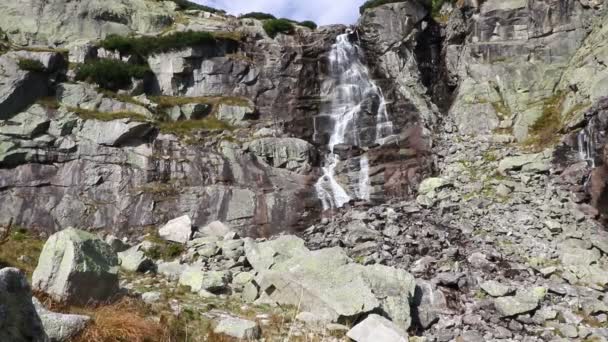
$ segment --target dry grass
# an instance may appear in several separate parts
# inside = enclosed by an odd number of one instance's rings
[[[149,310],[143,302],[130,298],[126,297],[113,304],[103,306],[70,310],[74,313],[84,314],[92,317],[92,323],[79,335],[72,342],[157,342],[171,341],[164,338],[167,336],[167,330],[158,322],[153,321],[148,318],[149,314]]]
[[[561,93],[556,93],[555,95],[544,102],[542,115],[536,120],[534,124],[530,126],[529,134],[529,138],[524,142],[524,146],[534,151],[541,151],[547,147],[553,145],[559,141],[560,134],[559,133],[563,126],[563,121],[561,115],[564,98]]]
[[[161,109],[165,108],[169,108],[174,106],[178,106],[195,103],[207,104],[215,106],[220,104],[248,106],[249,102],[247,99],[238,97],[219,96],[197,97],[185,97],[163,96],[154,96],[149,99],[156,103]]]
[[[74,113],[83,119],[88,120],[110,121],[114,120],[123,119],[132,119],[136,121],[149,121],[144,115],[138,113],[130,112],[102,112],[87,110],[80,108],[73,107],[69,107],[68,110]]]

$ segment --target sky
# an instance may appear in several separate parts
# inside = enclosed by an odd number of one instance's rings
[[[354,24],[359,16],[359,6],[366,0],[195,0],[195,2],[216,8],[223,9],[231,14],[236,15],[252,12],[261,12],[270,13],[278,17],[283,17],[298,21],[311,20],[315,21],[318,25],[339,24]]]

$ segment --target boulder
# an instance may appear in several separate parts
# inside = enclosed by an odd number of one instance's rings
[[[95,235],[72,228],[68,228],[52,235],[45,244],[32,279],[34,288],[48,294],[56,300],[72,304],[88,304],[93,301],[106,301],[118,292],[118,257],[111,247]]]
[[[159,234],[163,239],[179,243],[185,243],[189,241],[192,235],[192,222],[188,214],[169,221],[166,225],[159,229]]]
[[[160,274],[166,277],[172,281],[177,281],[180,277],[182,273],[186,270],[187,266],[183,264],[178,260],[172,262],[168,262],[160,261],[156,266],[158,274]]]
[[[240,340],[257,340],[260,336],[260,329],[257,323],[255,322],[239,318],[230,317],[226,317],[221,319],[218,324],[214,329],[214,333],[219,334],[224,334],[236,338]]]
[[[495,299],[494,302],[496,308],[502,317],[509,317],[530,312],[534,310],[539,306],[540,302],[544,297],[547,289],[538,287],[530,290],[522,289],[517,291],[515,296],[503,297]]]
[[[90,320],[90,317],[84,315],[64,314],[52,312],[48,310],[35,298],[32,298],[33,302],[44,327],[46,333],[51,342],[59,342],[70,341],[70,339],[85,329]]]
[[[2,268],[0,272],[0,341],[23,341],[44,342],[48,341],[42,322],[32,301],[32,293],[26,277],[20,270],[13,268]]]
[[[298,254],[307,252],[308,250],[305,246],[304,240],[294,236],[286,235],[270,241],[258,243],[251,239],[245,239],[245,255],[249,263],[258,272],[270,269],[276,262],[280,262],[288,259]]]
[[[351,318],[380,308],[399,325],[406,329],[410,326],[411,320],[409,303],[414,295],[415,285],[414,278],[406,271],[380,265],[366,266],[352,263],[341,248],[332,248],[310,251],[306,249],[300,239],[284,236],[279,239],[256,244],[249,241],[245,242],[246,256],[258,274],[255,280],[261,291],[260,303],[275,303],[299,306],[303,310],[316,315],[318,319],[327,322],[332,322],[340,318]]]
[[[498,171],[504,175],[507,171],[519,171],[537,173],[546,172],[550,170],[551,165],[552,151],[546,151],[541,153],[516,156],[505,158],[499,162]]]
[[[180,275],[179,284],[181,285],[190,287],[191,291],[197,293],[203,291],[214,293],[220,293],[225,290],[231,279],[231,274],[227,271],[202,271],[198,266],[190,266]]]
[[[148,292],[144,293],[141,295],[141,299],[146,303],[148,304],[152,304],[157,302],[161,300],[162,296],[163,295],[159,292],[154,291],[152,292]]]
[[[129,249],[123,252],[120,252],[117,254],[119,259],[121,268],[127,271],[134,272],[146,272],[154,269],[155,265],[153,260],[146,256],[145,252],[140,245],[129,248]]]
[[[347,332],[348,337],[357,342],[376,342],[380,341],[385,342],[408,342],[408,337],[406,333],[392,322],[384,317],[375,314],[371,314],[365,319]]]
[[[484,282],[479,286],[486,292],[486,293],[493,297],[503,297],[507,295],[513,291],[511,287],[502,284],[496,281],[492,280]]]

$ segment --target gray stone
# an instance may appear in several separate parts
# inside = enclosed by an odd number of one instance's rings
[[[123,252],[130,248],[130,246],[126,243],[116,237],[112,235],[108,235],[105,239],[105,242],[112,247],[112,248],[116,253]]]
[[[9,120],[4,121],[0,121],[0,135],[4,135],[14,137],[25,139],[31,139],[46,132],[50,125],[50,119],[46,109],[39,105],[33,105],[24,112],[17,114]]]
[[[174,219],[170,221],[165,225],[158,230],[159,234],[163,239],[179,243],[185,243],[189,241],[192,235],[192,221],[188,215],[185,215]]]
[[[17,60],[17,56],[2,55],[0,58],[0,70],[2,70],[2,82],[0,82],[0,120],[5,120],[10,119],[13,115],[26,109],[29,105],[33,104],[36,99],[47,95],[49,91],[48,83],[45,76],[40,74],[22,70],[18,67]]]
[[[509,317],[514,316],[532,311],[538,307],[540,302],[544,297],[547,289],[538,287],[530,290],[518,290],[514,296],[497,298],[494,301],[496,308],[502,317]]]
[[[178,260],[171,262],[166,262],[162,261],[157,264],[157,272],[162,275],[173,281],[178,280],[187,267],[186,265],[182,264]]]
[[[218,324],[214,329],[215,334],[224,334],[238,339],[245,340],[253,340],[259,338],[261,332],[259,327],[257,323],[255,322],[243,319],[231,317],[227,317],[220,320]]]
[[[499,162],[498,171],[504,174],[508,171],[518,171],[520,170],[526,172],[547,172],[550,168],[550,159],[552,155],[552,151],[547,151],[542,153],[524,155],[505,158]]]
[[[106,301],[118,292],[118,259],[116,254],[109,245],[96,236],[89,233],[71,228],[52,234],[45,244],[37,266],[33,274],[32,280],[34,289],[47,293],[57,301],[75,304],[88,304],[93,301]]]
[[[142,300],[146,303],[149,304],[153,304],[159,302],[162,298],[162,294],[159,292],[154,291],[152,292],[146,292],[141,295]]]
[[[70,339],[85,329],[90,320],[90,317],[82,315],[64,314],[52,312],[48,310],[35,298],[32,299],[37,312],[41,320],[48,338],[53,342],[59,342],[70,341]]]
[[[442,178],[428,178],[424,180],[423,180],[419,186],[418,191],[418,193],[422,195],[426,195],[431,192],[434,192],[442,188],[450,185],[450,183],[446,180]]]
[[[218,107],[216,115],[219,120],[225,121],[234,125],[239,125],[243,123],[247,119],[255,114],[255,108],[252,104],[244,105],[239,105],[225,104],[221,103]]]
[[[32,293],[26,277],[20,270],[13,268],[2,268],[0,272],[0,341],[29,341],[44,342],[48,341],[42,322],[32,302]]]
[[[424,329],[427,329],[439,320],[440,314],[447,312],[447,302],[443,293],[430,282],[422,280],[418,280],[417,282],[416,292],[414,298],[414,306],[416,309],[417,316],[415,318],[417,324]]]
[[[180,275],[179,284],[181,285],[190,287],[192,292],[198,293],[204,290],[213,293],[220,293],[226,290],[227,286],[230,282],[231,278],[230,272],[226,271],[202,271],[198,266],[190,266]]]
[[[504,285],[496,281],[492,280],[488,281],[485,281],[480,285],[483,290],[488,294],[493,297],[503,297],[509,294],[513,291],[511,287],[510,286]]]
[[[210,236],[217,237],[221,239],[227,234],[233,231],[230,227],[219,221],[214,221],[199,229],[197,236],[209,237]]]
[[[121,268],[127,271],[134,272],[146,272],[155,269],[155,265],[153,260],[147,257],[143,249],[139,245],[131,248],[123,252],[117,254],[119,259]]]
[[[392,322],[381,316],[375,314],[371,314],[361,322],[346,333],[348,337],[357,342],[375,342],[379,341],[388,342],[407,342],[408,338],[406,333]]]
[[[275,263],[284,261],[296,255],[308,252],[308,250],[304,245],[304,241],[296,236],[286,235],[273,240],[261,243],[257,243],[250,239],[245,239],[244,247],[247,260],[252,267],[258,272],[264,271],[270,269]]]

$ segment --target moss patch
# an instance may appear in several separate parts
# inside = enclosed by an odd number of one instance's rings
[[[550,98],[546,99],[543,105],[543,111],[541,116],[530,126],[529,133],[529,138],[524,142],[524,146],[528,147],[536,151],[540,151],[548,147],[553,145],[559,141],[560,134],[559,133],[563,126],[563,121],[561,114],[564,98],[563,93],[559,92]]]
[[[5,267],[15,267],[25,271],[29,278],[30,278],[37,265],[37,262],[45,242],[44,240],[23,229],[14,229],[8,240],[4,244],[0,246],[0,266]]]
[[[41,73],[46,71],[46,69],[42,63],[38,60],[22,58],[18,60],[18,65],[21,70]]]
[[[173,134],[182,137],[188,137],[197,131],[206,131],[229,130],[234,128],[228,124],[214,117],[209,117],[199,120],[189,120],[174,122],[163,122],[158,125],[162,133]]]
[[[151,229],[144,240],[154,243],[155,246],[146,251],[145,254],[148,257],[155,260],[167,260],[165,261],[173,260],[177,258],[185,251],[185,247],[179,244],[170,242],[165,240],[161,238],[156,229]]]

